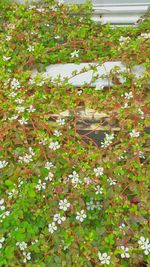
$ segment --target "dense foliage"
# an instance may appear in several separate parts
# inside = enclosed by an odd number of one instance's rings
[[[112,28],[108,25],[96,24],[91,20],[91,13],[92,9],[89,3],[80,6],[72,5],[67,6],[60,2],[56,3],[49,0],[41,3],[21,5],[15,4],[2,0],[0,4],[1,15],[0,19],[1,27],[0,31],[1,45],[0,51],[1,57],[0,64],[1,68],[0,77],[1,128],[0,135],[1,142],[0,149],[0,225],[0,266],[13,267],[25,266],[30,267],[97,267],[101,266],[122,267],[149,266],[150,262],[149,258],[150,246],[148,235],[149,222],[148,203],[148,174],[149,150],[148,146],[149,132],[149,119],[148,115],[149,103],[148,93],[149,85],[150,57],[150,21],[145,18],[133,27]],[[99,85],[95,88],[91,84],[98,78],[96,67],[90,66],[94,73],[92,82],[84,85],[78,89],[71,85],[67,79],[63,81],[59,78],[54,81],[42,75],[45,66],[52,63],[85,62],[95,62],[100,66],[103,62],[121,60],[127,67],[123,73],[118,68],[114,68],[109,77],[112,82],[112,86],[103,88]],[[108,114],[109,122],[106,126],[105,137],[100,147],[90,138],[88,131],[84,136],[78,132],[78,111],[87,108]],[[142,75],[138,77],[131,71],[133,66],[143,64],[144,70]],[[32,71],[35,67],[42,73],[33,79]],[[117,125],[120,130],[115,132],[111,129],[111,125]],[[64,118],[60,113],[69,110],[69,116]],[[100,123],[96,123],[94,133]]]

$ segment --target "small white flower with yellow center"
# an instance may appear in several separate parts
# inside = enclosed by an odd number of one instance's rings
[[[30,45],[29,46],[27,49],[27,51],[32,52],[34,51],[34,46]]]
[[[94,168],[94,172],[97,177],[103,175],[104,169],[103,167],[96,167],[98,168]]]
[[[64,216],[59,215],[61,214],[55,214],[54,217],[54,222],[58,222],[56,223],[60,224],[66,220],[66,217]]]
[[[56,150],[60,148],[60,145],[58,141],[52,142],[54,141],[51,141],[49,147],[51,149],[55,151]]]
[[[51,233],[55,233],[53,232],[57,230],[57,227],[55,223],[56,222],[52,222],[52,223],[48,225],[48,231]]]
[[[87,216],[84,210],[80,210],[82,211],[76,213],[77,215],[76,216],[76,220],[80,220],[78,221],[83,222]]]
[[[67,211],[68,209],[69,207],[70,209],[70,203],[66,200],[68,199],[63,199],[65,200],[60,200],[59,205],[59,209],[62,210]]]
[[[140,136],[140,132],[137,131],[133,129],[129,134],[130,136],[134,138],[138,138]]]
[[[106,252],[104,253],[98,252],[98,255],[100,262],[101,260],[101,264],[104,264],[109,265],[110,263],[110,257]]]
[[[0,161],[0,169],[1,169],[7,166],[8,165],[8,161],[7,163],[4,159],[3,161]]]

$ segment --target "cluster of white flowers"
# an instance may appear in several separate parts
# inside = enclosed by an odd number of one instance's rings
[[[138,239],[138,244],[139,244],[141,249],[143,250],[145,255],[149,255],[150,251],[150,244],[149,239],[142,236],[141,236],[139,240]]]
[[[127,226],[123,223],[121,223],[119,227],[120,230],[121,228],[121,230],[125,228]]]
[[[104,172],[104,168],[102,167],[96,167],[98,168],[94,168],[94,172],[97,177],[103,175]]]
[[[105,148],[106,147],[110,145],[111,143],[112,145],[112,141],[114,138],[114,134],[112,133],[113,134],[109,134],[105,133],[105,137],[103,142],[101,142],[101,147]]]
[[[27,49],[27,51],[31,52],[34,51],[34,46],[30,45],[29,45]]]
[[[0,250],[2,247],[3,243],[5,240],[5,238],[3,236],[0,240]]]
[[[71,58],[75,58],[74,57],[78,58],[79,56],[79,50],[76,50],[71,53]]]
[[[131,92],[127,93],[126,91],[125,95],[125,99],[130,100],[132,97],[133,99],[133,93]]]
[[[134,129],[128,134],[132,137],[137,138],[140,136],[140,132],[139,132]]]
[[[101,210],[102,206],[103,205],[99,202],[101,201],[96,201],[95,204],[93,199],[92,197],[90,201],[86,203],[87,209],[88,210],[92,210],[96,209]]]
[[[27,247],[27,243],[23,241],[22,242],[18,242],[17,241],[16,246],[18,246],[20,250],[20,252],[21,250],[24,257],[23,262],[25,263],[30,260],[31,260],[31,253],[30,252],[26,252],[25,250]]]
[[[38,183],[35,188],[39,191],[43,190],[41,189],[46,189],[46,182],[42,182],[41,178],[40,180],[39,178]]]
[[[31,163],[29,162],[33,161],[33,157],[35,154],[32,148],[30,146],[29,149],[29,154],[25,154],[24,156],[19,156],[19,158],[18,162],[23,163]]]
[[[51,141],[49,147],[51,149],[55,151],[56,150],[60,148],[60,145],[58,141]]]
[[[66,200],[68,199],[63,199],[65,200],[60,200],[59,205],[59,209],[65,211],[67,211],[70,207],[70,203]]]
[[[28,124],[28,120],[23,117],[19,120],[18,121],[21,125],[25,125]]]
[[[67,177],[72,180],[71,181],[71,182],[74,186],[75,188],[80,182],[81,184],[81,182],[79,178],[79,176],[76,171],[72,171],[74,172]]]
[[[130,256],[129,252],[129,248],[124,246],[121,246],[120,249],[122,250],[121,257],[122,258],[129,258]]]
[[[101,264],[104,264],[109,265],[110,263],[110,257],[106,252],[104,253],[98,252],[98,255],[100,262],[101,260]]]
[[[98,194],[102,194],[103,192],[103,188],[98,185],[99,186],[96,186],[95,190],[97,191],[95,192],[98,196]]]
[[[116,185],[117,182],[118,181],[109,177],[107,180],[111,186],[114,185]]]
[[[80,210],[82,211],[76,213],[76,220],[80,220],[78,221],[83,222],[87,216],[84,210]]]
[[[65,125],[65,119],[61,118],[60,118],[56,120],[57,123],[62,126]]]
[[[20,88],[21,86],[19,82],[16,78],[13,78],[11,82],[11,88],[15,90]]]
[[[58,222],[56,223],[60,224],[66,220],[66,217],[65,216],[61,216],[61,214],[55,214],[54,216],[54,220],[53,218],[54,222]]]
[[[0,209],[1,211],[5,210],[4,201],[4,199],[1,199],[0,202]]]
[[[1,169],[7,166],[8,164],[8,162],[4,160],[2,161],[0,161],[0,169]]]

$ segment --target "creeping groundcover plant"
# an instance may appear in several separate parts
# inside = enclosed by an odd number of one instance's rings
[[[56,2],[48,0],[35,3],[17,4],[12,1],[2,0],[0,4],[0,37],[1,41],[0,56],[0,115],[1,121],[0,142],[0,266],[11,267],[98,267],[102,266],[119,267],[138,267],[150,266],[149,254],[150,250],[150,244],[148,232],[149,226],[148,192],[149,134],[149,101],[148,92],[150,85],[149,75],[150,69],[150,22],[147,17],[143,18],[133,27],[112,28],[109,24],[94,23],[91,19],[92,8],[90,2],[83,5],[65,5],[62,1]],[[59,77],[54,79],[43,74],[47,65],[59,63],[74,63],[79,64],[83,62],[94,62],[96,65],[88,64],[93,73],[92,80],[78,87],[71,85],[67,77],[63,80]],[[98,76],[97,67],[108,61],[121,61],[125,66],[124,70],[114,67],[108,74],[109,85],[105,86],[99,82],[94,86],[95,80],[107,78]],[[92,124],[92,129],[88,129],[89,121],[79,115],[79,111],[89,110],[93,110],[94,114],[105,114],[103,119]],[[103,137],[99,146],[90,134],[96,132],[98,128],[103,129]],[[137,66],[143,70],[140,75],[132,71]],[[83,133],[79,128],[82,121],[87,130]],[[33,69],[38,69],[38,74],[33,76]],[[79,74],[74,71],[71,77],[75,77]],[[83,68],[81,74],[88,70]]]

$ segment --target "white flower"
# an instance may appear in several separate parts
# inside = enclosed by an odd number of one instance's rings
[[[23,118],[17,121],[22,125],[28,124],[28,120],[23,117],[21,117]]]
[[[3,60],[6,61],[10,60],[12,58],[10,57],[3,56]]]
[[[22,104],[24,101],[25,100],[21,99],[18,98],[14,101],[18,104]]]
[[[129,258],[130,256],[129,252],[128,254],[129,248],[127,247],[121,246],[122,253],[121,254],[121,258]]]
[[[2,247],[3,243],[5,240],[5,238],[3,236],[0,240],[0,250]]]
[[[54,131],[54,135],[58,137],[62,135],[62,133],[60,131],[56,130]]]
[[[51,162],[46,162],[45,164],[45,168],[49,170],[50,170],[50,168],[54,167],[53,163]]]
[[[11,88],[15,90],[20,88],[21,87],[19,82],[16,78],[13,78],[12,82],[11,80]]]
[[[43,189],[46,189],[46,183],[44,181],[43,184],[40,178],[38,181],[38,185],[37,183],[36,188],[39,192],[40,191]]]
[[[138,239],[138,244],[139,244],[141,249],[144,250],[144,254],[147,255],[150,253],[150,246],[149,239],[142,236],[143,237],[140,237],[139,241]]]
[[[79,50],[76,50],[71,53],[71,58],[77,57],[78,59],[79,55]]]
[[[92,180],[88,177],[85,177],[84,180],[84,181],[88,186],[91,182],[92,184]]]
[[[109,177],[107,180],[108,181],[110,185],[116,185],[117,182],[118,181]]]
[[[52,222],[52,223],[48,225],[48,231],[51,233],[55,233],[53,232],[57,230],[57,227],[55,223],[56,222]]]
[[[96,167],[98,168],[94,168],[94,172],[96,176],[100,176],[103,175],[104,168],[102,167]]]
[[[58,35],[54,37],[56,40],[62,38]]]
[[[79,96],[84,92],[82,90],[78,90],[77,92]]]
[[[6,41],[10,41],[12,38],[12,36],[8,36],[10,35],[6,36]]]
[[[47,140],[47,138],[42,139],[44,140],[39,141],[39,144],[45,145]]]
[[[13,189],[9,192],[8,193],[8,198],[10,198],[10,199],[14,197],[12,196],[14,196],[18,193],[18,189],[17,191],[15,188]]]
[[[49,172],[48,176],[44,179],[47,181],[49,180],[50,181],[52,181],[52,180],[54,176],[54,174],[50,172]]]
[[[129,107],[128,103],[125,103],[124,106],[120,107],[124,109],[125,109]]]
[[[130,37],[125,37],[121,36],[119,39],[119,41],[121,44],[125,44],[124,43],[129,41],[130,39]]]
[[[63,199],[65,200],[60,200],[59,205],[59,209],[62,210],[67,211],[70,206],[70,203],[66,200],[68,199]]]
[[[55,151],[56,150],[60,148],[60,145],[58,141],[52,142],[54,141],[51,141],[49,147],[51,149]]]
[[[62,216],[59,214],[55,214],[54,217],[54,221],[58,223],[59,224],[60,224],[66,220],[66,217]]]
[[[8,161],[7,163],[4,159],[3,161],[0,161],[0,169],[6,167],[8,165]]]
[[[31,242],[32,245],[36,244],[38,241],[36,238],[35,240]]]
[[[139,156],[141,159],[145,159],[144,152],[140,151],[139,152]]]
[[[36,10],[40,12],[40,13],[45,11],[45,9],[43,8],[37,8]]]
[[[65,125],[65,119],[59,118],[61,119],[57,119],[56,121],[59,125],[63,126],[61,125]]]
[[[34,51],[34,46],[31,45],[26,49],[30,52]]]
[[[19,112],[17,113],[21,113],[25,111],[25,107],[21,106],[17,106],[19,107],[16,107],[16,110]]]
[[[77,214],[76,219],[77,220],[79,220],[81,222],[85,221],[83,220],[88,216],[86,215],[84,210],[80,210],[82,211],[75,213]]]
[[[24,250],[23,254],[24,258],[23,262],[25,263],[30,260],[31,260],[31,253],[29,252],[25,252]]]
[[[141,33],[140,37],[147,39],[149,39],[150,37],[150,33]]]
[[[95,209],[95,205],[93,201],[93,199],[91,199],[89,203],[88,201],[86,204],[87,206],[87,210],[94,210]]]
[[[5,206],[3,205],[4,203],[4,199],[1,199],[0,202],[0,210],[3,211],[5,210]]]
[[[140,132],[137,131],[133,129],[129,134],[131,137],[135,137],[136,138],[140,136]]]
[[[141,116],[141,119],[144,119],[144,112],[140,109],[142,108],[138,108],[138,112]]]
[[[15,92],[13,92],[9,94],[10,97],[14,97],[18,94]]]
[[[7,119],[11,121],[14,120],[18,119],[18,115],[14,116],[16,115],[13,116]]]
[[[76,171],[72,171],[74,172],[68,176],[71,180],[72,184],[77,185],[79,183],[80,183],[79,175],[78,175]]]
[[[98,252],[98,256],[100,261],[101,261],[101,264],[104,264],[109,265],[110,263],[110,255],[109,257],[107,253],[104,253]]]
[[[24,242],[18,242],[17,241],[16,246],[19,246],[20,250],[23,251],[27,248],[27,243],[23,241]]]
[[[127,93],[126,91],[125,95],[125,99],[129,99],[128,100],[132,98],[133,98],[133,93],[131,92]]]
[[[126,227],[127,226],[123,223],[121,223],[121,226],[120,224],[119,229],[122,229]]]
[[[9,216],[10,212],[11,211],[6,211],[0,215],[0,222],[2,222],[5,218]]]
[[[102,194],[103,192],[103,188],[98,185],[97,187],[96,185],[96,194]]]
[[[26,110],[30,113],[31,113],[37,110],[32,106],[34,105],[30,105],[28,109]]]
[[[103,142],[101,142],[101,147],[105,147],[109,146],[112,142],[112,141],[114,138],[114,134],[109,134],[105,133],[105,137]]]
[[[32,161],[33,159],[32,158],[35,154],[32,148],[30,146],[29,149],[29,154],[25,154],[24,156],[19,156],[19,158],[18,162],[23,163],[28,163]]]

